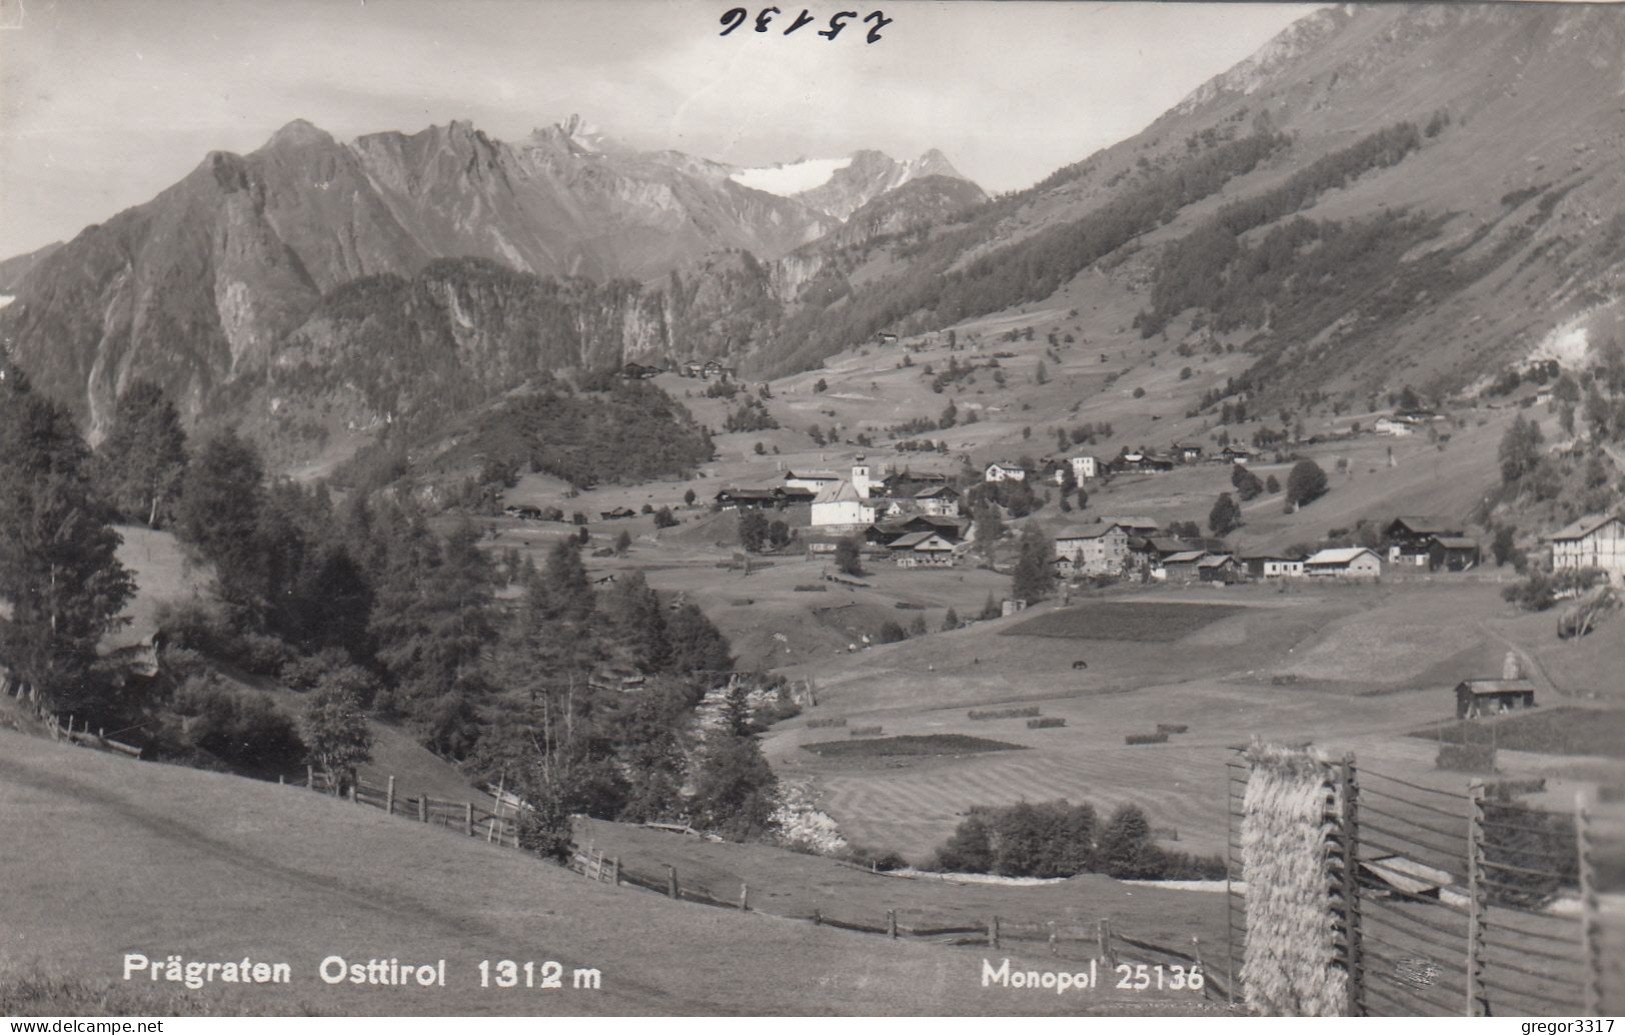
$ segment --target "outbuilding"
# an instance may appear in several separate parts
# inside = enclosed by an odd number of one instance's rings
[[[1535,707],[1535,688],[1528,679],[1467,679],[1458,684],[1455,689],[1457,719],[1473,718]]]

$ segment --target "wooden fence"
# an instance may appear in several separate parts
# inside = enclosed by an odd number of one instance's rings
[[[45,723],[47,730],[55,741],[67,741],[77,745],[115,752],[139,759],[143,753],[141,748],[106,737],[104,728],[92,733],[87,723],[75,729],[75,717],[70,714],[64,725],[55,714],[47,715]]]
[[[1547,810],[1488,795],[1484,782],[1472,781],[1461,790],[1447,790],[1357,767],[1352,754],[1327,765],[1325,780],[1343,807],[1328,810],[1327,911],[1338,934],[1338,966],[1349,976],[1346,1014],[1355,1016],[1540,1015],[1598,1014],[1604,997],[1602,927],[1592,863],[1596,849],[1591,808],[1581,800],[1573,813]],[[1240,758],[1230,764],[1230,874],[1238,879],[1228,898],[1230,936],[1223,966],[1237,976],[1250,948],[1245,887],[1251,877],[1240,865],[1249,766]]]
[[[1022,919],[993,914],[977,920],[913,910],[888,909],[883,915],[864,917],[845,915],[819,907],[810,914],[771,914],[840,930],[899,939],[904,937],[956,946],[1025,947],[1068,961],[1099,959],[1103,967],[1138,964],[1202,968],[1205,979],[1203,997],[1231,998],[1225,978],[1211,972],[1195,937],[1188,952],[1133,937],[1116,928],[1108,917],[1088,922]],[[499,796],[495,812],[469,802],[454,802],[398,793],[394,776],[382,788],[359,781],[341,787],[337,795],[428,826],[436,826],[505,847],[520,848],[516,817],[519,806],[506,803],[511,796]],[[748,884],[722,889],[682,877],[676,867],[658,863],[659,872],[640,872],[598,849],[575,844],[565,867],[594,881],[653,892],[674,900],[742,911],[755,911]],[[307,768],[303,788],[334,795],[332,780]],[[647,827],[690,836],[705,836],[684,823],[647,823]]]
[[[385,786],[370,785],[358,780],[336,788],[330,777],[307,768],[304,788],[330,794],[338,793],[355,803],[380,809],[388,813],[429,825],[438,826],[505,847],[520,847],[516,813],[498,799],[495,811],[467,802],[434,799],[426,795],[408,796],[397,792],[395,776],[388,777]]]

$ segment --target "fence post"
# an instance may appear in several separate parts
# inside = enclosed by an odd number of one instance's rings
[[[419,797],[418,802],[418,817],[420,822],[428,823],[428,799],[426,794]]]
[[[1484,961],[1485,913],[1488,902],[1482,872],[1484,836],[1483,811],[1484,786],[1480,780],[1472,780],[1468,789],[1467,871],[1468,889],[1468,939],[1466,969],[1466,1017],[1485,1016],[1488,1012],[1487,992],[1482,983]]]
[[[748,900],[748,884],[742,881],[741,886],[739,900],[739,909],[742,911],[748,911],[749,907]]]
[[[994,915],[987,922],[988,939],[990,948],[997,949],[1000,947],[1000,921],[998,916]]]
[[[822,925],[822,916],[821,909],[815,906],[813,920],[814,926]]]
[[[611,864],[612,879],[614,886],[619,887],[621,883],[621,870],[619,856],[612,857]]]
[[[464,825],[465,831],[465,836],[472,838],[474,834],[473,825],[473,811],[474,807],[472,803],[465,803]]]
[[[887,924],[887,933],[890,938],[895,939],[898,937],[897,915],[895,909],[889,909],[886,914]]]
[[[667,863],[668,875],[668,896],[673,899],[679,899],[680,895],[680,891],[678,874],[675,868]]]
[[[313,766],[307,764],[306,771],[307,778],[306,785],[307,789],[315,790],[314,779],[314,771]]]
[[[1192,956],[1194,960],[1194,970],[1206,973],[1206,969],[1202,960],[1199,936],[1192,935]],[[1202,988],[1202,996],[1205,1000],[1211,997],[1210,986],[1211,982],[1204,980]]]
[[[386,813],[392,815],[395,797],[395,777],[392,775],[387,778],[386,797]]]
[[[1603,974],[1600,941],[1599,904],[1595,884],[1591,822],[1585,792],[1576,793],[1575,821],[1580,901],[1581,943],[1584,965],[1584,1013],[1589,1016],[1601,1016],[1602,980]]]
[[[1225,945],[1226,951],[1226,988],[1229,1005],[1235,1005],[1234,962],[1234,944],[1236,934],[1234,916],[1234,895],[1232,887],[1232,874],[1237,850],[1234,831],[1235,821],[1234,779],[1227,772],[1226,783],[1227,806],[1226,811],[1226,877],[1225,881],[1226,921]]]
[[[1359,791],[1353,754],[1345,754],[1341,761],[1338,778],[1343,802],[1343,815],[1341,819],[1341,893],[1344,915],[1344,947],[1347,982],[1346,1016],[1362,1016],[1364,1012],[1364,974],[1361,937],[1361,907],[1358,882],[1359,847],[1358,799]]]
[[[359,804],[358,785],[358,780],[352,779],[349,785],[349,797],[351,802]]]
[[[1111,944],[1111,935],[1109,919],[1103,918],[1097,921],[1097,937],[1099,958],[1104,959],[1109,966],[1115,966],[1115,961]]]

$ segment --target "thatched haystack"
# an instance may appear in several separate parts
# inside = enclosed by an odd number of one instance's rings
[[[1244,800],[1240,842],[1247,892],[1247,937],[1240,977],[1247,1003],[1260,1014],[1278,1016],[1339,1016],[1346,1010],[1347,975],[1337,962],[1335,919],[1330,891],[1333,817],[1342,815],[1343,803],[1331,761],[1322,752],[1255,743],[1246,754],[1251,767]]]

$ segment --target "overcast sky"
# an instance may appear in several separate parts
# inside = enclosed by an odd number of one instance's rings
[[[1197,85],[1243,58],[1309,8],[1290,4],[1176,4],[1034,2],[785,2],[771,32],[718,35],[729,0],[133,0],[0,0],[0,211],[0,258],[73,236],[84,226],[146,200],[193,169],[209,150],[251,151],[293,118],[306,118],[342,139],[387,128],[411,131],[460,117],[505,140],[579,112],[604,132],[635,145],[672,148],[731,163],[761,164],[875,148],[901,158],[939,147],[961,171],[994,192],[1022,187],[1143,127]],[[878,9],[895,20],[871,46],[856,24],[831,41],[813,34],[838,10]],[[780,33],[804,6],[819,19],[789,37]]]

